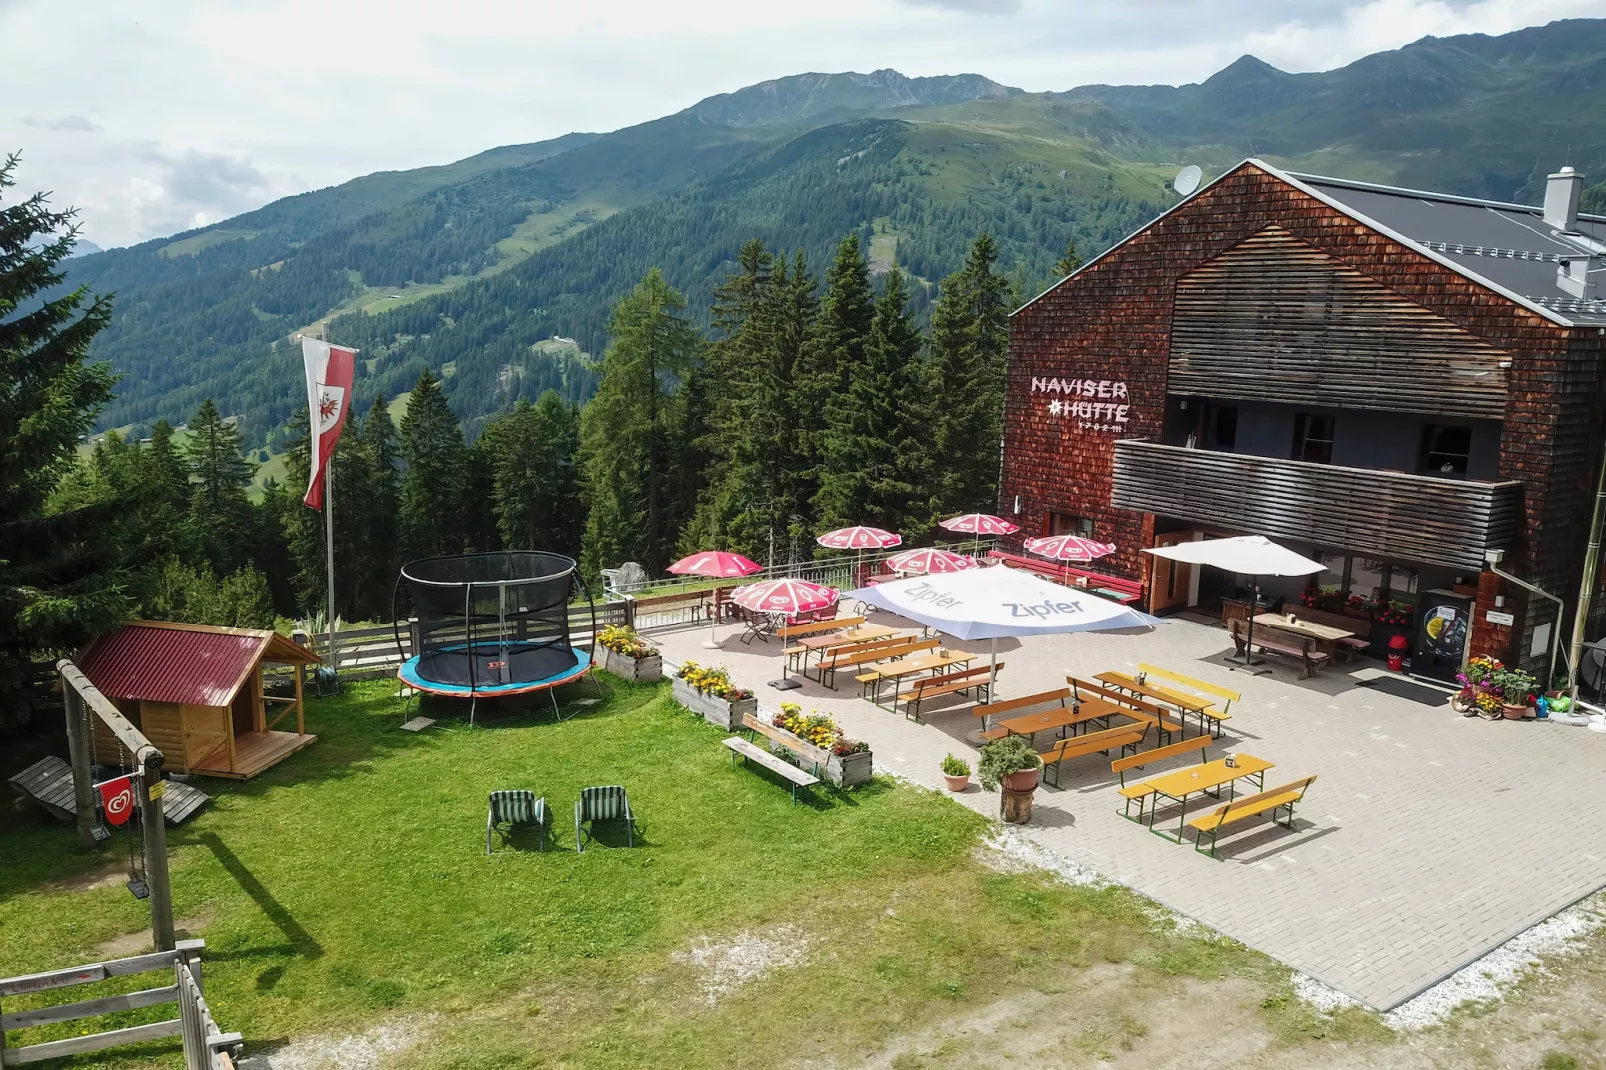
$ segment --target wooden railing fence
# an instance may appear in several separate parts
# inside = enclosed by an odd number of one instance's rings
[[[221,1031],[204,999],[201,978],[202,940],[184,940],[172,950],[29,975],[0,979],[0,1067],[12,1067],[157,1039],[177,1036],[182,1038],[185,1070],[234,1070],[242,1035]],[[180,1016],[172,1019],[18,1047],[6,1046],[5,1032],[177,1002]],[[135,975],[170,968],[174,970],[174,984],[34,1009],[4,1013],[3,1001],[44,991],[98,982],[114,977]]]

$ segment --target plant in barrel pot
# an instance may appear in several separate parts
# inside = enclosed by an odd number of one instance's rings
[[[990,742],[982,747],[977,768],[978,777],[983,788],[989,791],[1003,789],[1001,800],[1001,818],[1008,823],[1025,824],[1030,818],[1032,796],[1037,785],[1042,762],[1027,737],[1013,734]]]
[[[597,636],[597,644],[601,651],[599,667],[612,674],[625,679],[646,682],[659,681],[662,677],[662,656],[658,649],[628,626],[616,625],[603,628]]]
[[[740,688],[733,684],[726,669],[719,667],[704,667],[688,661],[681,665],[672,683],[673,697],[688,709],[701,714],[710,722],[731,731],[740,730],[743,724],[743,717],[757,713],[757,701],[751,689]]]
[[[963,792],[968,787],[971,770],[969,763],[949,753],[943,760],[941,764],[941,770],[949,790],[955,793]]]

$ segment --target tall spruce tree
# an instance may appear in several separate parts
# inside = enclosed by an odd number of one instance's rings
[[[1069,238],[1066,250],[1056,265],[1056,269],[1061,276],[1068,276],[1079,270],[1083,263],[1074,236]]]
[[[674,539],[667,523],[666,501],[681,416],[677,391],[697,357],[701,339],[683,316],[687,304],[655,268],[612,309],[609,325],[610,344],[600,364],[601,377],[597,392],[582,412],[581,435],[587,503],[585,565],[592,576],[601,568],[634,559],[654,573],[664,570]]]
[[[9,205],[4,202],[18,158],[12,155],[0,167],[0,729],[25,725],[49,671],[50,657],[70,652],[121,618],[128,604],[106,535],[118,504],[102,501],[54,511],[47,510],[47,500],[74,459],[77,442],[112,395],[114,377],[106,365],[86,362],[90,342],[109,322],[112,302],[81,287],[64,295],[50,292],[65,280],[60,265],[73,246],[72,212],[51,212],[42,194]]]
[[[796,396],[802,420],[803,458],[817,496],[832,477],[827,460],[831,439],[844,433],[851,420],[846,398],[847,387],[863,363],[875,302],[869,271],[857,233],[850,233],[841,240],[825,277],[825,289],[808,343],[803,349],[796,377]]]
[[[408,557],[462,553],[468,541],[464,494],[468,457],[460,425],[448,405],[438,381],[427,368],[421,371],[400,426],[401,453],[406,465],[401,484],[400,500],[401,540]]]
[[[237,427],[225,420],[212,399],[205,399],[190,424],[184,455],[190,478],[190,505],[188,522],[198,553],[220,575],[231,573],[248,562],[253,538],[253,511],[246,489],[254,473],[254,465],[240,454]]]
[[[359,576],[355,599],[357,619],[389,620],[392,593],[401,562],[399,505],[400,499],[400,476],[397,432],[384,395],[376,396],[353,445],[362,453],[367,479],[361,494],[362,558],[352,563]]]
[[[488,422],[478,444],[484,446],[493,477],[493,509],[501,542],[506,548],[577,554],[582,516],[579,507],[574,457],[578,444],[578,416],[555,391],[547,390],[534,405],[522,398],[512,411]]]
[[[1007,371],[1011,290],[1008,280],[992,270],[997,258],[996,244],[985,233],[975,240],[963,268],[943,281],[933,310],[930,343],[931,393],[935,403],[931,438],[935,455],[943,460],[936,481],[939,512],[962,512],[996,509],[1004,394]]]

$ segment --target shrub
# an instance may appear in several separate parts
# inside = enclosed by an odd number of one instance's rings
[[[1011,774],[1040,768],[1041,760],[1027,737],[1013,734],[990,742],[982,747],[978,764],[978,776],[983,788],[989,791],[997,790],[1003,778]]]
[[[968,763],[952,754],[948,754],[941,763],[941,770],[943,774],[957,777],[970,775],[972,769]]]

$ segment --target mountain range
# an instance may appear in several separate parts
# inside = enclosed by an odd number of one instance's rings
[[[1323,73],[1290,74],[1247,55],[1201,83],[1181,86],[1090,86],[1031,94],[974,74],[912,79],[896,72],[793,75],[747,87],[636,127],[492,149],[448,165],[376,174],[290,198],[205,228],[70,260],[70,280],[117,292],[115,318],[94,349],[124,376],[102,426],[142,428],[159,416],[181,424],[207,396],[240,419],[246,441],[277,448],[303,391],[292,335],[309,329],[361,348],[358,394],[402,395],[424,365],[442,373],[454,407],[471,428],[492,412],[551,387],[580,402],[595,385],[587,354],[601,351],[609,305],[650,267],[659,266],[705,318],[709,292],[749,237],[803,252],[817,272],[843,233],[861,231],[878,269],[895,258],[916,277],[916,304],[923,308],[978,232],[992,232],[1023,297],[1055,280],[1054,264],[1072,238],[1087,257],[1112,245],[1176,201],[1167,181],[1184,162],[1216,175],[1250,154],[1298,169],[1499,199],[1536,200],[1545,175],[1565,161],[1596,175],[1606,163],[1606,111],[1597,104],[1606,76],[1606,20],[1568,20],[1504,35],[1430,38]]]

